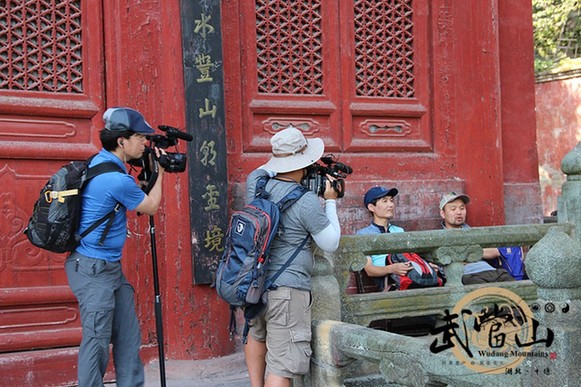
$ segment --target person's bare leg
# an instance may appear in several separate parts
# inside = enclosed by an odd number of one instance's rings
[[[267,350],[265,342],[261,342],[254,339],[249,334],[247,344],[244,345],[245,358],[252,387],[264,387],[264,379],[266,366],[266,362],[265,358]]]
[[[292,379],[283,377],[277,375],[269,374],[266,379],[265,387],[291,387],[291,385]]]

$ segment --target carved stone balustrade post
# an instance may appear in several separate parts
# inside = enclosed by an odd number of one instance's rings
[[[577,232],[576,233],[577,240],[581,241],[579,231],[581,228],[581,142],[579,142],[574,149],[564,156],[561,163],[561,169],[563,173],[567,175],[565,183],[562,186],[562,192],[558,199],[558,222],[563,223],[567,222],[575,224]]]
[[[532,386],[539,385],[539,381],[548,381],[550,386],[570,386],[579,385],[581,378],[579,363],[581,362],[581,325],[579,321],[581,309],[581,244],[575,239],[553,227],[536,245],[532,247],[527,256],[527,272],[532,281],[537,285],[538,300],[531,307],[535,318],[539,323],[538,338],[547,338],[547,327],[554,333],[553,341],[546,351],[555,354],[548,359],[540,357],[531,357],[529,361],[522,363],[531,368],[524,375],[525,381],[524,385]],[[581,196],[576,200],[580,201]]]

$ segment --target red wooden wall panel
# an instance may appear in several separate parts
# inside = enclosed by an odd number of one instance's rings
[[[541,221],[542,211],[539,201],[541,195],[539,186],[540,174],[539,166],[541,165],[537,151],[537,126],[535,109],[537,105],[535,99],[534,73],[531,69],[534,53],[534,45],[532,33],[532,3],[526,1],[514,2],[507,0],[499,0],[499,50],[502,114],[502,151],[504,179],[505,223],[509,224],[522,223],[536,223]],[[516,75],[513,69],[521,69]]]
[[[430,112],[430,101],[429,94],[431,83],[429,71],[430,67],[429,34],[430,25],[428,2],[406,1],[379,4],[371,1],[339,2],[341,26],[339,31],[342,81],[341,85],[342,103],[343,151],[362,154],[361,157],[368,157],[374,153],[405,152],[433,152],[434,148]]]
[[[456,38],[452,53],[455,59],[453,69],[455,78],[454,101],[456,115],[454,124],[457,141],[457,173],[467,177],[466,190],[472,199],[467,218],[472,225],[481,225],[502,224],[504,220],[503,182],[501,128],[500,74],[498,56],[489,53],[498,53],[498,11],[494,0],[484,2],[468,2],[454,3],[451,14],[454,19],[454,34]],[[481,20],[489,20],[482,24]]]
[[[302,7],[294,12],[286,2],[269,2],[272,9],[266,10],[262,2],[246,1],[227,5],[225,11],[243,17],[227,19],[229,24],[239,24],[226,31],[233,36],[226,39],[226,50],[237,60],[230,64],[230,82],[239,83],[240,92],[235,86],[226,97],[232,111],[240,111],[240,115],[231,115],[230,134],[232,138],[229,174],[232,180],[242,182],[245,175],[268,158],[270,136],[289,123],[303,129],[307,135],[324,138],[327,150],[353,166],[354,172],[347,180],[347,195],[342,201],[340,215],[344,233],[350,234],[369,220],[360,199],[369,186],[379,184],[409,187],[409,191],[400,190],[397,221],[416,229],[434,227],[439,216],[437,210],[438,197],[444,191],[465,189],[468,176],[458,173],[458,132],[468,132],[458,122],[457,110],[462,109],[464,96],[458,97],[459,87],[454,74],[468,69],[460,67],[466,44],[471,45],[459,22],[467,15],[475,18],[480,10],[462,7],[459,15],[450,1],[426,1],[376,2],[372,1],[336,2],[317,1],[301,2]],[[474,83],[473,92],[496,93],[498,81]],[[316,72],[317,88],[308,83],[305,89],[300,87],[301,72]],[[312,55],[310,51],[316,51],[317,66],[302,64],[300,55]],[[300,39],[302,32],[314,30],[313,39]],[[295,42],[294,51],[285,52],[286,41]],[[483,32],[486,39],[493,40],[496,35],[489,29]],[[242,188],[234,186],[232,196],[236,197]],[[490,12],[491,4],[485,3],[480,6]],[[490,114],[487,107],[483,107],[484,118]],[[490,71],[494,75],[499,70],[491,65]],[[262,25],[269,17],[276,21]],[[473,57],[465,61],[473,66]]]
[[[338,56],[330,37],[335,36],[337,25],[335,3],[313,0],[296,3],[259,1],[255,2],[247,0],[240,2],[240,49],[242,53],[243,105],[245,109],[243,113],[242,144],[245,152],[251,153],[270,150],[269,138],[278,130],[291,124],[324,138],[329,147],[338,149],[340,145],[340,132],[334,129],[339,126],[339,73],[332,70],[339,67]]]
[[[503,224],[507,218],[513,223],[536,221],[539,208],[534,157],[505,172],[505,153],[513,163],[516,157],[509,151],[515,146],[530,153],[535,123],[531,119],[534,109],[527,80],[532,78],[530,14],[515,17],[531,6],[525,0],[512,3],[497,0],[458,3],[450,0],[381,2],[369,1],[307,1],[295,10],[285,2],[269,2],[271,9],[265,10],[265,2],[225,3],[225,10],[229,14],[226,47],[233,60],[227,67],[228,91],[230,147],[229,175],[232,181],[242,182],[248,172],[269,158],[269,137],[287,123],[299,125],[307,135],[323,137],[327,150],[353,166],[354,173],[347,178],[347,194],[340,204],[340,217],[344,233],[350,234],[369,220],[360,199],[366,189],[376,184],[401,186],[395,221],[409,228],[422,229],[435,227],[440,220],[437,205],[441,193],[452,190],[467,191],[473,198],[468,220],[474,225]],[[318,89],[298,88],[302,72],[313,71],[302,64],[300,55],[310,55],[310,50],[316,51]],[[316,30],[313,39],[299,40],[304,30]],[[237,200],[244,188],[233,184],[231,195]],[[523,39],[517,48],[508,40],[515,34]],[[295,41],[293,53],[285,52],[286,41]],[[522,91],[528,96],[517,102],[515,98]],[[522,188],[526,191],[527,201],[520,200]],[[261,89],[270,80],[273,87]],[[270,24],[262,25],[270,17],[274,19]],[[513,129],[517,121],[521,128]]]
[[[0,352],[77,345],[80,341],[80,324],[75,300],[68,288],[63,267],[65,256],[49,253],[30,245],[22,232],[27,223],[39,191],[49,176],[67,160],[84,158],[96,150],[94,128],[101,125],[98,112],[103,110],[103,78],[104,74],[102,29],[101,20],[89,17],[89,3],[70,0],[55,4],[39,0],[35,7],[23,2],[4,2],[0,18],[6,27],[0,33],[3,41],[9,42],[0,49],[2,61],[0,84],[0,185],[5,188],[0,195],[4,217],[1,228],[0,281],[1,296],[0,311]],[[101,13],[101,6],[97,2],[91,6],[91,12]]]
[[[181,42],[180,17],[180,3],[159,0],[144,2],[133,0],[128,3],[108,0],[104,9],[107,74],[106,78],[107,106],[129,105],[135,107],[144,113],[149,123],[155,126],[165,124],[184,129],[196,136],[196,128],[185,128],[184,71]],[[236,342],[229,340],[227,325],[229,310],[209,285],[192,285],[192,267],[191,244],[194,239],[190,229],[189,212],[188,171],[178,174],[165,174],[164,179],[164,198],[155,219],[157,252],[166,356],[177,359],[198,359],[229,354],[234,350]],[[152,263],[147,218],[132,215],[128,226],[134,235],[127,241],[123,263],[129,280],[136,289],[136,303],[141,324],[143,345],[156,344]],[[180,142],[180,151],[185,151],[185,145]]]
[[[102,128],[102,114],[107,106],[131,106],[141,111],[152,125],[166,124],[183,128],[185,120],[181,40],[179,3],[96,1],[38,2],[10,2],[0,5],[2,17],[7,17],[8,11],[28,15],[32,12],[21,7],[43,8],[47,14],[54,8],[79,6],[74,16],[58,15],[44,25],[67,18],[79,24],[80,47],[76,47],[82,57],[80,83],[82,92],[39,90],[14,90],[5,80],[19,86],[20,78],[10,78],[14,69],[26,72],[30,61],[12,66],[6,64],[16,55],[3,46],[0,50],[0,185],[9,188],[0,194],[7,222],[2,222],[0,272],[0,350],[4,352],[1,383],[17,380],[22,374],[22,359],[27,364],[31,382],[62,384],[75,382],[75,367],[67,367],[65,372],[55,372],[60,360],[55,357],[51,365],[38,349],[79,345],[80,328],[74,297],[68,288],[63,268],[65,255],[50,254],[30,246],[22,233],[39,190],[49,176],[65,161],[84,158],[99,149],[98,131]],[[228,309],[222,305],[216,306],[218,298],[209,286],[192,286],[189,218],[188,174],[165,175],[165,197],[157,218],[157,249],[162,297],[166,355],[172,358],[203,358],[231,353],[234,347],[222,322],[228,319]],[[136,306],[141,324],[144,348],[142,355],[146,362],[155,356],[156,339],[149,227],[147,218],[130,214],[129,219],[129,236],[122,263],[127,276],[136,289]],[[70,366],[76,362],[75,350],[62,354]],[[56,61],[66,68],[69,58],[64,56]],[[207,327],[216,327],[212,332],[205,334]],[[38,319],[30,322],[31,312]]]

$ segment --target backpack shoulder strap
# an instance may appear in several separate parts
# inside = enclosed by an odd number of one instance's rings
[[[307,235],[291,256],[279,270],[274,274],[272,278],[266,280],[264,287],[265,290],[276,289],[274,283],[276,280],[282,273],[292,262],[305,245],[310,236],[311,235]],[[260,313],[264,308],[265,304],[261,302],[257,304],[251,305],[245,308],[245,314],[244,312],[245,321],[245,325],[243,330],[243,334],[242,338],[243,344],[247,344],[247,337],[249,332],[250,324],[250,320]],[[232,334],[232,321],[233,315],[231,315],[231,336]],[[234,326],[234,332],[235,330],[235,324]]]
[[[103,162],[92,167],[88,168],[85,182],[94,177],[104,173],[115,172],[119,172],[125,174],[127,173],[120,166],[113,162]]]
[[[83,238],[94,230],[103,223],[107,222],[107,223],[99,241],[99,245],[103,245],[105,239],[113,222],[115,214],[120,209],[120,205],[118,202],[114,209],[96,221],[90,226],[79,236],[79,240]],[[104,173],[114,172],[127,173],[120,166],[113,162],[104,162],[88,168],[86,178],[84,182],[85,184],[94,177]],[[89,158],[88,162],[90,163],[94,155]]]
[[[306,193],[308,190],[304,187],[298,184],[296,187],[278,202],[276,204],[280,212],[284,211],[288,208]],[[305,245],[310,237],[308,233],[307,235],[293,253],[287,260],[272,277],[267,280],[265,287],[265,289],[275,288],[274,284],[276,280],[288,266],[289,266]]]
[[[274,283],[282,273],[292,262],[298,254],[303,248],[311,235],[307,235],[300,244],[295,250],[291,256],[279,269],[272,277],[268,279],[264,289],[275,289]]]
[[[117,203],[114,209],[96,221],[83,232],[79,235],[79,240],[85,237],[99,226],[105,222],[107,222],[105,229],[99,241],[99,245],[103,245],[104,240],[112,224],[114,217],[115,213],[119,211],[120,207],[120,203]]]
[[[298,185],[290,192],[277,203],[278,208],[282,212],[284,211],[301,198],[308,191],[304,186]]]
[[[262,176],[257,180],[256,184],[255,193],[255,198],[262,198],[267,199],[270,195],[266,190],[266,185],[269,179],[269,176]]]

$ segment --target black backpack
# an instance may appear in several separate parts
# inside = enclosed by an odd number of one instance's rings
[[[100,240],[102,244],[112,224],[116,212],[119,208],[119,204],[109,213],[97,221],[81,234],[78,234],[81,212],[82,197],[81,192],[86,183],[92,178],[103,173],[114,172],[126,173],[121,167],[112,162],[105,162],[90,168],[87,167],[94,156],[84,161],[73,161],[63,166],[52,176],[41,190],[40,195],[34,206],[32,215],[24,232],[32,244],[40,248],[57,253],[73,251],[80,244],[80,240],[106,221],[108,222]]]

